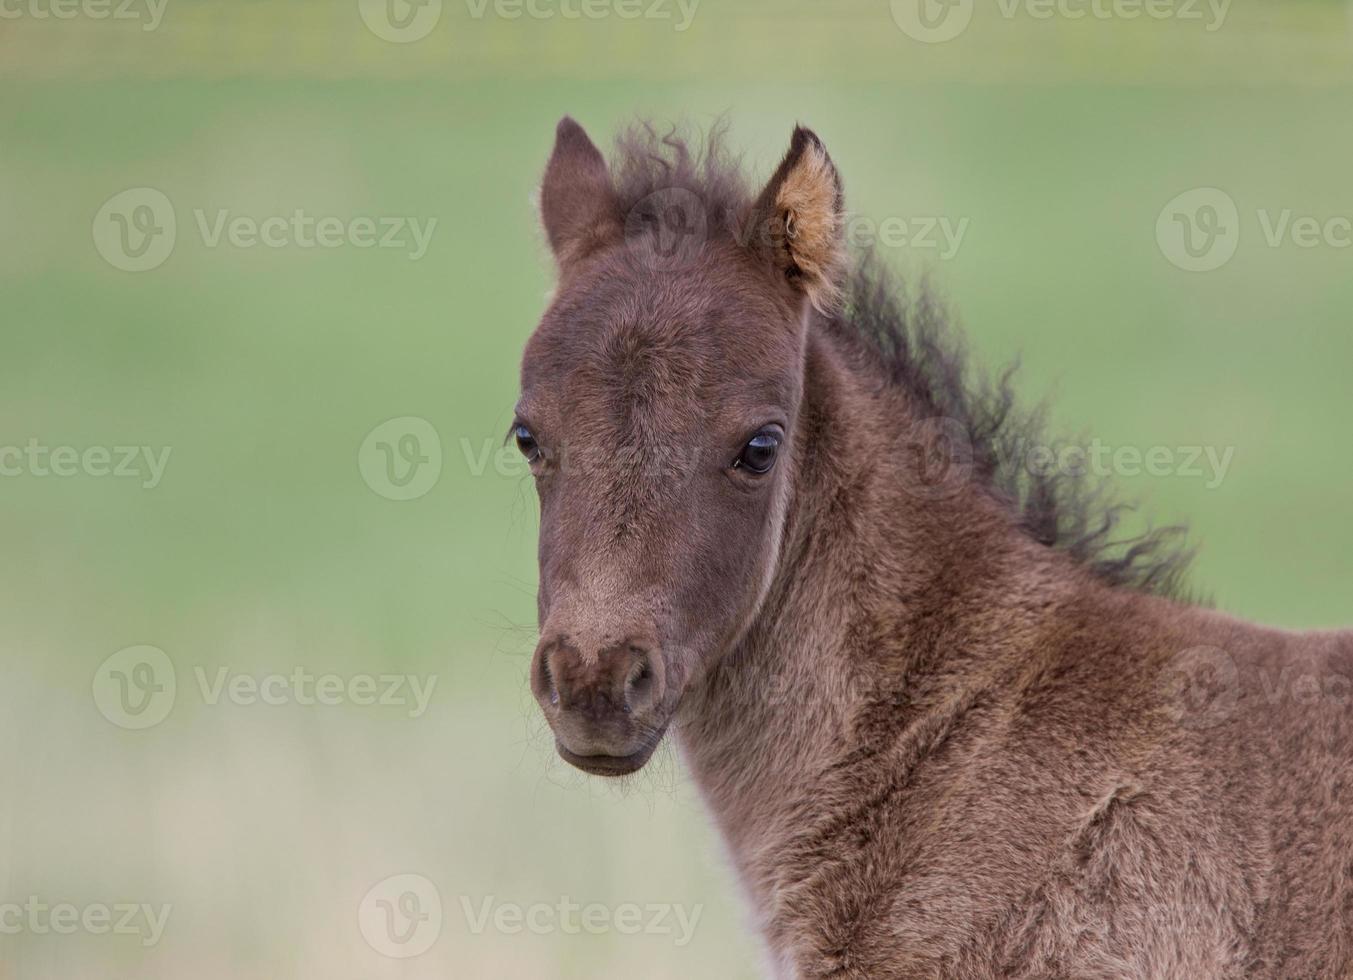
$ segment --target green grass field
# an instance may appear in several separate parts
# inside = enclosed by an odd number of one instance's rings
[[[153,30],[144,0],[119,17],[47,17],[48,0],[14,0],[0,24],[0,276],[6,306],[0,324],[0,780],[0,978],[206,980],[758,976],[752,931],[694,791],[670,748],[627,786],[598,785],[559,763],[524,684],[534,625],[534,493],[518,467],[495,453],[511,418],[518,354],[552,287],[531,198],[559,115],[573,113],[602,141],[637,113],[702,125],[725,112],[752,168],[767,174],[797,120],[816,128],[841,168],[857,226],[904,228],[909,240],[879,246],[890,265],[928,278],[950,300],[983,364],[1023,357],[1019,386],[1032,402],[1049,396],[1055,429],[1118,453],[1111,478],[1158,521],[1188,520],[1201,550],[1192,581],[1223,610],[1299,629],[1353,623],[1353,459],[1347,450],[1353,359],[1353,195],[1353,13],[1340,2],[1234,0],[1224,16],[1152,18],[1036,16],[1040,4],[981,3],[961,36],[929,45],[901,31],[887,2],[706,4],[651,7],[537,1],[549,18],[450,0],[424,38],[393,44],[365,26],[357,3],[168,0]],[[1157,220],[1172,198],[1198,188],[1217,188],[1236,206],[1234,256],[1210,271],[1186,272]],[[441,898],[441,923],[425,953],[371,939],[372,887],[395,874],[419,874]],[[440,441],[440,476],[416,499],[392,500],[368,432],[403,416],[425,420]],[[159,191],[177,228],[172,249],[154,269],[127,272],[132,246],[101,208],[132,187]],[[177,689],[159,691],[144,729],[118,686],[137,679],[110,656],[139,644],[164,651]],[[692,931],[626,926],[616,909],[629,904],[699,912]],[[370,704],[358,678],[413,675],[427,703]],[[249,684],[298,671],[343,684],[327,701],[278,682],[270,705]],[[383,234],[398,217],[431,236],[363,246],[362,218]],[[288,223],[297,212],[333,230],[334,246],[307,246]],[[129,235],[163,234],[165,210],[123,212]],[[126,929],[99,928],[99,907],[141,907]],[[593,928],[566,928],[568,902],[602,907]],[[1169,450],[1164,474],[1135,473],[1130,456]],[[68,931],[29,901],[89,914]],[[273,245],[250,242],[249,226],[271,220]],[[145,451],[117,475],[122,446]]]

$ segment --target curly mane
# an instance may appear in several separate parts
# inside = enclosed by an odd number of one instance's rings
[[[972,447],[974,476],[1009,507],[1016,523],[1036,541],[1067,553],[1106,582],[1153,593],[1189,599],[1185,579],[1193,555],[1183,526],[1152,528],[1135,537],[1121,535],[1122,518],[1134,508],[1115,500],[1109,483],[1086,472],[1039,472],[1026,465],[1030,448],[1064,445],[1047,437],[1044,408],[1021,409],[1013,392],[1014,365],[994,377],[973,371],[962,334],[923,282],[913,293],[871,253],[860,253],[845,285],[842,312],[819,320],[822,327],[865,348],[889,382],[903,388],[926,415],[954,420],[966,433]],[[705,207],[708,235],[733,237],[753,198],[739,158],[726,150],[726,124],[719,120],[703,137],[689,137],[679,126],[661,131],[644,121],[620,133],[611,165],[615,188],[623,213],[643,208],[647,197],[676,186],[695,194]]]

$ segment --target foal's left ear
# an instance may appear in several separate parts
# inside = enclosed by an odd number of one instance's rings
[[[839,302],[847,264],[844,229],[845,222],[844,199],[840,176],[819,138],[806,128],[796,126],[788,152],[754,204],[751,213],[752,244],[775,268],[821,312],[831,311]]]
[[[542,182],[540,203],[542,220],[561,274],[567,273],[571,266],[609,244],[623,238],[619,207],[605,159],[580,125],[566,115],[557,125],[555,144]]]

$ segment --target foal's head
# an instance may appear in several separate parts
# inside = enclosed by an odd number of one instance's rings
[[[754,618],[773,578],[803,436],[800,418],[808,309],[832,304],[843,263],[843,205],[837,172],[814,134],[797,128],[787,155],[759,195],[742,194],[732,170],[716,160],[697,166],[679,146],[665,164],[632,148],[615,175],[583,130],[567,117],[560,123],[542,186],[540,211],[559,274],[558,290],[526,348],[513,437],[531,464],[541,503],[539,612],[541,636],[531,667],[531,686],[566,761],[590,773],[619,776],[639,769],[656,749],[687,687],[736,642]]]

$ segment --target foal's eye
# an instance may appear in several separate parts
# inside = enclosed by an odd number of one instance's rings
[[[513,430],[513,437],[519,450],[530,463],[535,463],[541,458],[542,452],[535,438],[525,425],[519,424]]]
[[[762,475],[769,472],[775,463],[780,445],[780,436],[777,431],[763,430],[755,435],[746,445],[732,466],[736,469],[743,469],[753,474]]]

